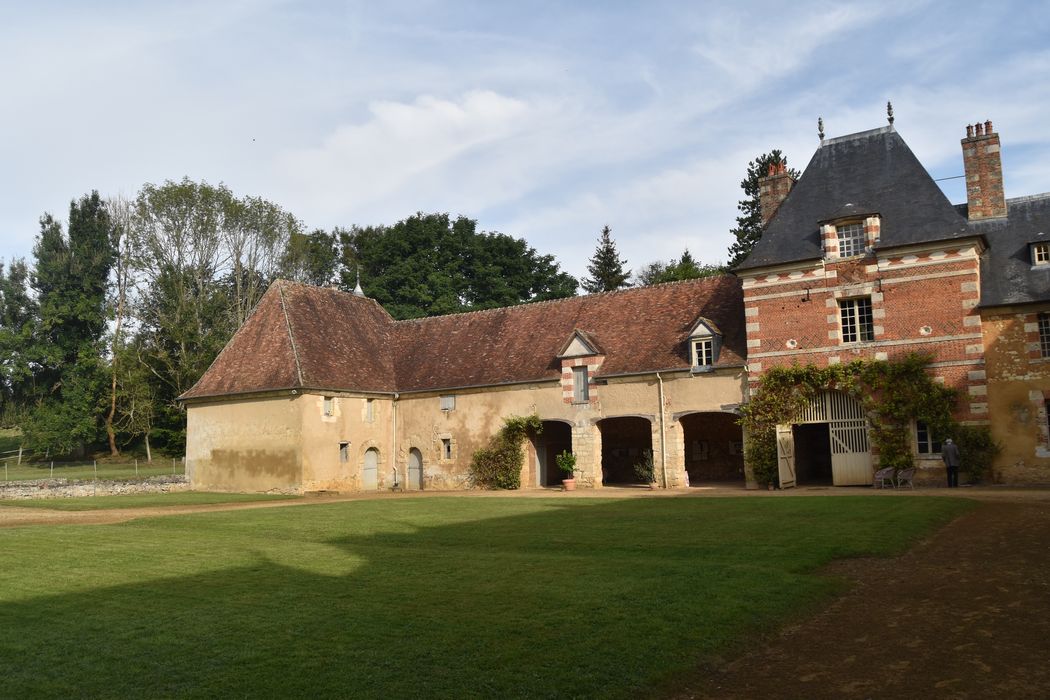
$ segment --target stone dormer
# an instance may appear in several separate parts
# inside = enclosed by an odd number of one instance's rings
[[[563,345],[557,356],[561,363],[561,381],[563,402],[583,406],[589,406],[598,403],[598,386],[594,379],[605,359],[604,351],[593,335],[575,328]]]
[[[695,373],[712,371],[714,366],[718,362],[723,340],[723,336],[719,329],[710,319],[699,317],[694,323],[690,331],[687,341],[691,367],[691,371]]]
[[[881,215],[872,211],[870,207],[850,203],[845,205],[830,218],[819,222],[820,233],[825,259],[831,260],[856,257],[870,254],[873,248],[879,243],[881,236]]]

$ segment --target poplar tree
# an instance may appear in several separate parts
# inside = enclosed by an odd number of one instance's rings
[[[590,276],[581,280],[581,286],[589,293],[608,292],[627,286],[630,270],[624,271],[625,259],[620,259],[615,243],[612,239],[610,226],[606,225],[602,229],[595,252],[587,268]]]

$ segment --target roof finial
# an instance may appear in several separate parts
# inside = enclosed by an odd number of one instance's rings
[[[893,125],[894,121],[893,109],[891,101],[887,101],[887,120],[890,125]]]
[[[822,143],[825,137],[824,130],[824,125],[822,117],[818,117],[818,137]]]
[[[357,278],[355,287],[353,291],[353,294],[359,297],[365,297],[365,295],[360,284],[360,267],[358,264],[357,269]]]

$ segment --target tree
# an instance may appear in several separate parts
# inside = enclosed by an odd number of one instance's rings
[[[379,302],[395,318],[402,319],[461,312],[571,296],[575,294],[577,281],[561,270],[552,256],[539,254],[524,241],[501,233],[476,232],[476,221],[461,216],[453,220],[446,214],[417,214],[392,226],[356,227],[340,232],[342,288],[349,290],[356,285],[358,268],[365,293]]]
[[[102,338],[106,323],[106,297],[114,255],[110,220],[104,204],[96,191],[70,204],[68,237],[62,233],[61,225],[48,214],[41,219],[41,232],[34,250],[36,261],[33,282],[39,301],[39,330],[35,337],[34,358],[40,396],[24,427],[29,444],[62,452],[83,453],[86,446],[97,438],[105,378],[102,356]]]
[[[669,262],[655,261],[644,266],[636,273],[635,277],[637,286],[642,286],[707,277],[725,273],[725,268],[718,264],[706,264],[696,261],[686,248],[680,259],[673,259]]]
[[[760,200],[759,178],[767,175],[770,165],[787,164],[786,160],[779,149],[775,149],[770,152],[759,156],[748,163],[746,178],[740,184],[746,197],[738,202],[738,208],[741,213],[737,218],[737,226],[730,231],[735,240],[728,250],[729,260],[726,267],[731,269],[743,262],[762,235],[763,229]],[[801,174],[793,168],[787,172],[796,180]]]
[[[317,229],[310,233],[295,231],[290,234],[281,262],[281,276],[296,281],[319,286],[331,285],[337,278],[337,271],[339,259],[338,230],[329,233],[321,229]]]
[[[591,277],[581,280],[581,286],[589,293],[594,293],[612,291],[627,286],[630,273],[624,270],[625,259],[620,259],[615,243],[611,237],[611,228],[607,225],[602,229],[597,248],[587,268]]]
[[[5,276],[2,262],[0,262],[0,425],[16,425],[20,416],[31,405],[34,383],[33,364],[31,360],[38,308],[28,289],[29,272],[24,260],[16,259],[11,262]]]

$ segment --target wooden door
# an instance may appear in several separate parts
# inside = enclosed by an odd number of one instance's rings
[[[407,483],[406,488],[410,490],[423,490],[423,472],[421,452],[415,448],[411,448],[409,454]]]
[[[791,488],[796,486],[794,443],[792,426],[780,424],[776,426],[776,431],[779,479],[781,488]]]
[[[374,448],[370,448],[365,453],[362,484],[362,489],[366,491],[371,491],[378,490],[378,451]]]

